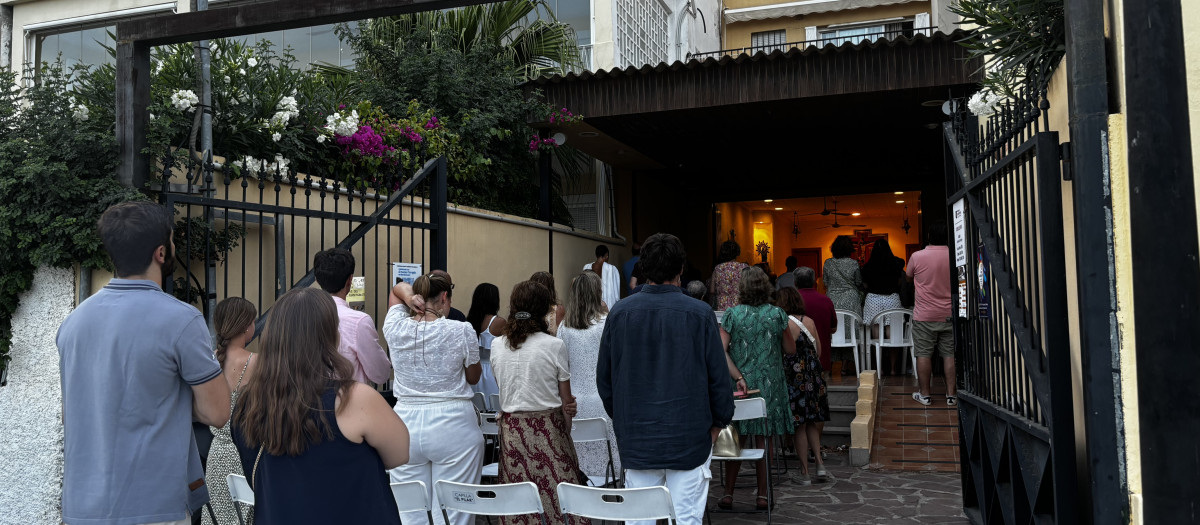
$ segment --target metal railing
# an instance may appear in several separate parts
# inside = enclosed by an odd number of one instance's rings
[[[736,57],[744,54],[752,56],[760,52],[768,54],[777,50],[786,52],[792,49],[802,49],[813,46],[822,47],[829,45],[839,46],[846,43],[856,44],[863,43],[869,43],[881,40],[891,40],[899,38],[910,38],[917,35],[931,36],[937,29],[937,25],[928,27],[888,30],[869,33],[822,38],[788,43],[763,45],[728,49],[708,52],[689,54],[689,59],[704,60],[710,58],[718,59],[723,56],[729,56]]]

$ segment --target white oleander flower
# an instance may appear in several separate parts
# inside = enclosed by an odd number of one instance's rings
[[[211,42],[209,47],[210,49],[210,53],[215,55],[219,50],[219,45],[215,42]]]
[[[231,77],[227,75],[223,77],[223,81],[228,84],[229,83],[231,83]]]
[[[150,121],[154,121],[156,119],[156,115],[152,113],[149,114],[149,119]]]
[[[246,73],[244,69],[240,68],[238,70],[238,74],[244,76]]]
[[[281,138],[281,133],[277,132],[276,132],[271,135],[271,137],[274,142],[278,142]]]
[[[73,112],[73,116],[76,120],[83,121],[87,121],[89,118],[89,110],[87,106],[83,105],[76,105],[72,107]]]
[[[335,114],[327,116],[327,122],[325,129],[330,131],[338,136],[350,136],[357,132],[359,125],[359,119],[356,109],[349,115],[340,114]]]
[[[989,116],[995,113],[998,106],[1004,101],[1005,97],[988,89],[985,89],[974,94],[968,101],[968,108],[974,115],[982,117]]]
[[[319,143],[323,143],[326,141],[327,137],[323,134],[318,134],[316,141]]]
[[[246,62],[246,64],[250,67],[256,67],[258,63],[257,59],[252,56],[252,57],[248,58]]]
[[[171,95],[171,104],[179,110],[182,111],[191,111],[200,100],[192,90],[179,90]]]

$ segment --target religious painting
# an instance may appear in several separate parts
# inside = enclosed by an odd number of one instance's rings
[[[865,265],[869,258],[875,242],[881,239],[886,241],[888,238],[888,233],[873,233],[871,229],[854,230],[854,234],[850,237],[853,247],[852,258],[859,262],[860,266]]]

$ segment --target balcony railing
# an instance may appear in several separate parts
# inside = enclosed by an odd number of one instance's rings
[[[580,45],[578,47],[581,66],[568,68],[570,72],[579,73],[593,70],[592,51],[592,45]]]
[[[703,60],[710,58],[718,59],[723,56],[729,56],[736,57],[744,54],[752,56],[760,52],[770,53],[776,50],[786,52],[792,49],[803,49],[813,46],[822,47],[829,45],[839,46],[845,43],[869,43],[882,40],[891,40],[899,38],[908,38],[920,34],[930,37],[937,29],[936,25],[931,27],[888,30],[854,35],[836,36],[788,43],[763,45],[721,50],[717,51],[689,54],[689,59]]]

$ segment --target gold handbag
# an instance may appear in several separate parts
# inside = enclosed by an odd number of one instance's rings
[[[741,454],[740,437],[735,425],[731,423],[719,431],[713,447],[712,455],[716,457],[739,457]]]

